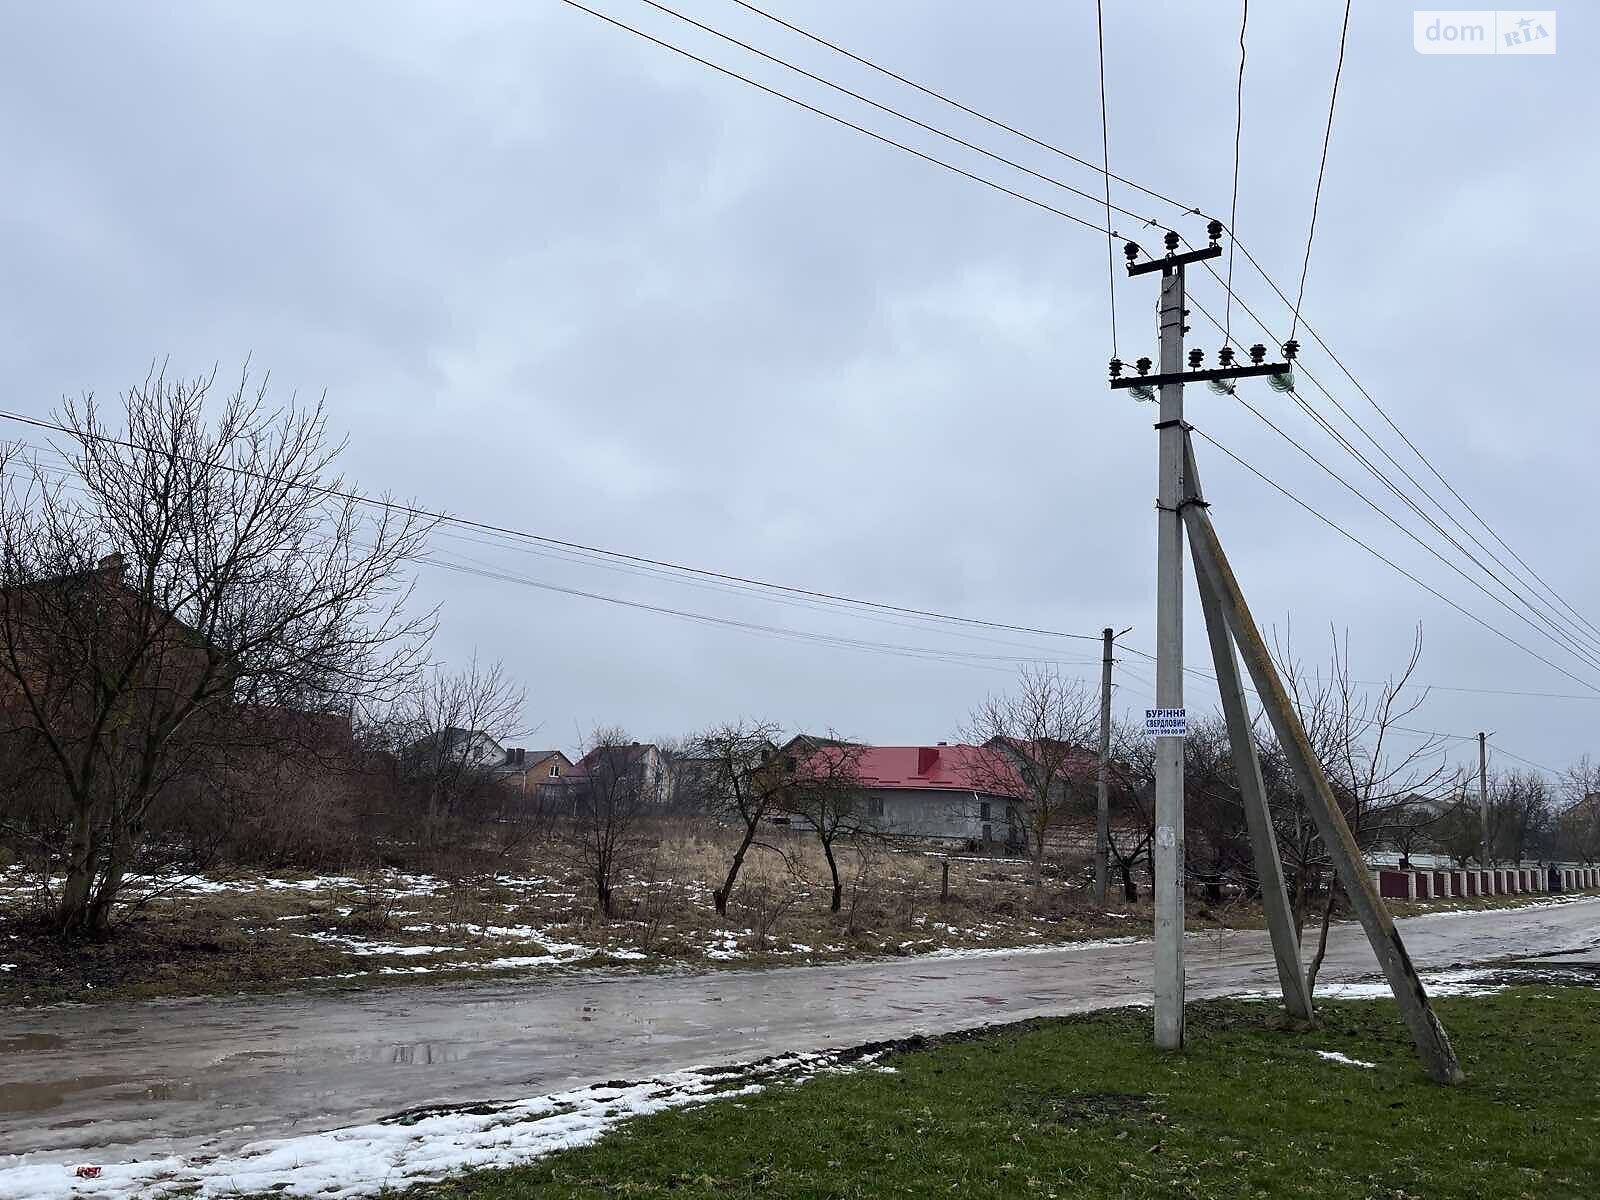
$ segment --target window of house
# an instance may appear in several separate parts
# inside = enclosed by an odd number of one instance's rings
[[[869,797],[868,806],[868,816],[876,818],[881,818],[884,814],[884,801],[882,797]]]
[[[980,820],[988,822],[991,818],[991,804],[987,801],[980,802]]]
[[[549,768],[549,778],[558,778],[560,774],[559,763],[552,763]]]

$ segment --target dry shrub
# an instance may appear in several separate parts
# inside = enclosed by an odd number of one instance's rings
[[[371,871],[360,875],[353,891],[341,897],[347,901],[350,912],[337,920],[338,927],[347,932],[363,934],[389,933],[397,929],[401,895],[381,872]]]
[[[764,952],[770,948],[772,938],[780,922],[796,901],[797,895],[787,879],[766,874],[756,874],[742,881],[736,891],[731,905],[742,923],[746,923],[751,931],[752,947],[756,952]]]
[[[628,917],[632,927],[633,946],[647,955],[660,949],[674,922],[689,905],[690,886],[682,871],[665,865],[660,849],[647,861],[634,889],[635,895]],[[666,860],[676,863],[680,861],[675,855]]]

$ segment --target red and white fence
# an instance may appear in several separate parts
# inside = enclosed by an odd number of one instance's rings
[[[1383,867],[1373,869],[1374,882],[1383,898],[1409,901],[1441,901],[1450,899],[1552,892],[1571,893],[1600,890],[1600,867],[1559,865],[1545,866],[1533,866],[1460,869],[1406,869]]]

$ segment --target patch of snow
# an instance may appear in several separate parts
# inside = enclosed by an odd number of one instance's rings
[[[505,1104],[473,1106],[470,1112],[447,1108],[423,1110],[373,1123],[287,1138],[256,1141],[229,1154],[102,1164],[95,1179],[77,1178],[76,1164],[32,1161],[30,1154],[0,1156],[0,1200],[139,1200],[178,1196],[217,1197],[257,1193],[345,1200],[437,1181],[463,1170],[512,1167],[562,1150],[593,1144],[621,1122],[652,1113],[754,1094],[776,1084],[797,1082],[815,1075],[865,1069],[893,1071],[874,1064],[879,1055],[870,1053],[846,1064],[834,1053],[795,1053],[740,1068],[700,1068],[669,1073],[635,1083],[575,1089]]]
[[[1317,1056],[1325,1060],[1341,1064],[1362,1068],[1375,1069],[1376,1064],[1352,1058],[1336,1051],[1327,1051],[1319,1050],[1315,1052]]]
[[[938,950],[918,957],[933,959],[957,959],[995,957],[1009,955],[1027,955],[1090,949],[1136,944],[1148,940],[1130,937],[1120,937],[1100,940],[1057,943],[1022,947],[994,948],[950,948]]]
[[[1422,973],[1421,978],[1429,997],[1476,997],[1494,995],[1506,989],[1506,984],[1491,983],[1493,972],[1477,969]],[[1393,997],[1393,991],[1384,979],[1362,981],[1319,983],[1316,990],[1316,999],[1345,1000],[1389,999]],[[1279,992],[1253,991],[1237,994],[1240,999],[1273,1000],[1280,997]]]
[[[456,947],[420,946],[371,941],[357,937],[318,931],[307,933],[298,933],[293,936],[306,938],[327,945],[334,946],[354,955],[391,955],[408,957],[451,953]]]
[[[0,963],[0,972],[8,972],[16,969],[17,964],[7,963]]]

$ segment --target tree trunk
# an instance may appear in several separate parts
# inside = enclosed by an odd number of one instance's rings
[[[742,866],[743,861],[756,833],[756,825],[750,822],[746,827],[744,837],[733,858],[722,886],[713,893],[715,909],[719,916],[726,916],[726,908]]]
[[[837,914],[842,908],[842,887],[837,863],[832,849],[831,842],[825,840],[822,844],[826,861],[830,871],[832,886],[830,912]]]
[[[1307,970],[1307,996],[1313,995],[1317,976],[1325,956],[1329,931],[1338,885],[1336,881],[1330,884],[1327,900],[1323,909],[1318,947]]]
[[[1118,864],[1121,877],[1124,898],[1127,903],[1134,904],[1138,902],[1138,892],[1137,885],[1134,879],[1131,864],[1126,861],[1122,861]]]
[[[138,831],[124,826],[117,831],[110,841],[105,872],[94,891],[87,915],[86,928],[90,933],[104,933],[110,927],[110,913],[122,889],[133,860],[134,850],[138,840]]]
[[[58,914],[58,925],[63,936],[86,932],[90,895],[94,874],[96,851],[92,820],[92,810],[86,805],[78,808],[74,815],[67,869]]]

